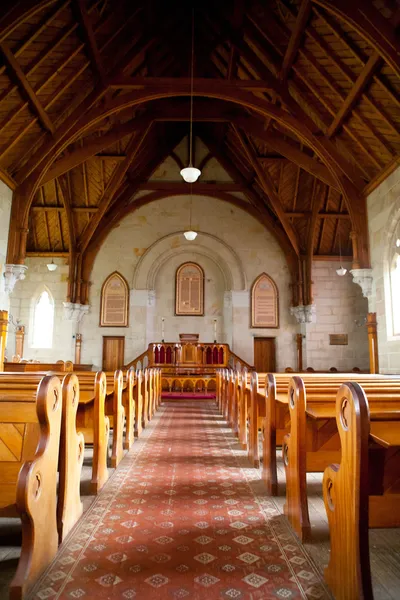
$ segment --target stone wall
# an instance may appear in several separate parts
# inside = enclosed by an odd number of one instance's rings
[[[9,301],[8,297],[4,292],[4,279],[3,275],[4,271],[4,265],[6,261],[8,238],[9,225],[12,199],[12,190],[1,181],[0,182],[0,310],[8,310],[9,306]]]
[[[193,227],[200,233],[194,242],[186,242],[182,229],[182,216],[189,213],[189,199],[185,197],[171,197],[143,206],[128,216],[109,235],[99,252],[92,271],[90,294],[91,311],[82,321],[83,347],[82,361],[101,365],[102,335],[125,335],[125,361],[131,360],[145,349],[149,342],[161,339],[161,319],[165,318],[165,340],[178,341],[180,332],[199,333],[201,341],[214,341],[213,320],[217,318],[217,339],[231,344],[233,350],[249,362],[253,362],[253,336],[277,337],[277,368],[283,368],[294,361],[294,341],[297,325],[289,313],[290,291],[290,278],[285,258],[275,239],[252,217],[245,212],[219,200],[195,196],[193,200]],[[178,266],[187,261],[195,261],[205,270],[205,317],[175,317],[175,273]],[[100,291],[105,278],[116,269],[128,280],[131,289],[130,300],[130,325],[128,329],[99,327]],[[280,329],[250,329],[250,288],[256,277],[265,270],[276,282],[280,297]]]
[[[316,306],[316,322],[308,324],[303,326],[303,332],[306,336],[304,343],[304,367],[310,366],[316,370],[327,370],[332,367],[336,367],[340,371],[349,371],[356,366],[362,369],[369,369],[368,338],[365,322],[368,308],[367,299],[362,296],[361,288],[353,282],[350,272],[351,263],[342,263],[348,270],[347,274],[341,277],[337,275],[336,271],[340,266],[339,262],[326,262],[314,261],[312,274],[314,302]],[[348,334],[348,345],[329,345],[329,334]]]
[[[63,320],[63,303],[66,299],[68,272],[68,265],[65,259],[54,259],[58,267],[56,271],[50,272],[45,265],[50,261],[44,258],[27,258],[25,263],[28,267],[25,280],[17,282],[13,292],[10,296],[10,312],[15,320],[20,319],[25,328],[24,358],[39,360],[43,362],[52,362],[58,360],[73,360],[74,352],[73,323]],[[32,344],[32,330],[34,302],[45,288],[50,292],[53,298],[55,311],[54,315],[53,348],[34,348]],[[15,351],[15,339],[12,326],[10,326],[6,354],[10,361]]]
[[[400,167],[369,195],[367,201],[370,241],[371,262],[373,279],[373,290],[372,295],[369,299],[369,311],[377,313],[378,329],[378,344],[380,371],[384,373],[400,374],[400,336],[393,336],[390,320],[387,316],[391,308],[390,304],[389,259],[389,245],[392,240],[393,231],[400,218]],[[400,297],[397,302],[397,310],[400,310]]]

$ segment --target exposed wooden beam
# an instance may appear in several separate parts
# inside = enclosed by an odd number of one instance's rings
[[[49,205],[43,206],[33,205],[30,209],[34,212],[53,212],[55,211],[60,212],[64,212],[65,209],[64,206],[53,206]],[[79,213],[96,213],[99,209],[96,207],[89,207],[83,206],[85,207],[71,207],[72,212]]]
[[[366,39],[391,67],[400,78],[400,41],[392,25],[375,7],[372,2],[367,2],[363,0],[311,0],[316,4],[321,6],[340,19],[344,20],[347,24],[354,28],[364,39]]]
[[[363,69],[360,73],[336,116],[330,126],[327,133],[328,137],[331,137],[337,133],[349,114],[362,96],[363,92],[370,81],[381,60],[381,56],[377,53],[373,53]]]
[[[280,77],[285,81],[295,60],[305,29],[311,13],[312,5],[311,0],[302,0],[297,16],[295,24],[283,59]]]
[[[95,39],[90,16],[87,11],[84,0],[73,0],[74,11],[77,17],[83,36],[83,40],[85,44],[87,52],[93,67],[94,72],[96,73],[101,83],[105,86],[106,79],[106,75],[97,44]]]
[[[313,261],[324,261],[339,262],[341,258],[342,262],[352,262],[353,260],[353,256],[351,255],[342,255],[341,257],[338,255],[328,255],[314,254],[313,259]]]
[[[239,117],[232,120],[236,125],[245,130],[248,134],[265,142],[274,149],[306,171],[334,188],[338,190],[338,184],[332,176],[326,166],[320,163],[314,158],[298,148],[295,144],[283,139],[284,136],[265,131],[261,122],[258,122],[256,118],[248,117]],[[263,162],[264,158],[260,158],[260,162]]]
[[[81,164],[90,158],[129,135],[131,135],[140,128],[141,119],[133,119],[121,125],[116,125],[111,131],[98,138],[95,138],[81,147],[65,155],[53,164],[53,165],[45,175],[41,183],[44,184]]]
[[[250,162],[266,195],[269,199],[272,207],[274,211],[281,223],[297,255],[299,255],[300,251],[296,232],[293,227],[292,223],[287,219],[282,205],[281,200],[269,175],[262,167],[259,162],[259,158],[251,144],[235,125],[232,126]]]
[[[77,244],[79,251],[83,252],[87,247],[96,228],[109,207],[128,170],[141,148],[149,130],[153,122],[149,119],[144,119],[141,128],[127,146],[126,153],[126,158],[114,171],[100,200],[97,213],[95,213],[80,236]]]
[[[187,86],[190,90],[190,78],[162,77],[116,77],[109,82],[110,89],[138,90],[156,88],[174,89],[177,87]],[[259,91],[267,91],[273,88],[271,81],[253,80],[242,80],[238,79],[229,81],[221,79],[215,82],[219,89],[236,90]],[[208,90],[214,80],[207,78],[194,78],[194,87],[198,93],[206,86]]]
[[[350,219],[350,215],[346,213],[334,212],[318,212],[317,217],[315,218],[330,219],[328,218],[337,219],[341,219],[348,220]],[[294,211],[290,212],[285,212],[286,216],[293,218],[307,218],[311,216],[312,212],[310,211]]]
[[[8,46],[4,41],[0,43],[0,48],[8,65],[10,73],[22,90],[22,94],[26,96],[30,104],[33,111],[37,116],[43,127],[52,134],[54,133],[54,127],[52,122],[27,79],[21,67],[8,47]]]
[[[53,252],[49,252],[43,251],[44,252],[36,251],[27,251],[26,254],[27,257],[33,257],[54,258],[68,258],[69,256],[69,252],[61,252],[57,251]]]

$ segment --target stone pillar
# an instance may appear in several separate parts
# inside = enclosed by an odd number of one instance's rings
[[[7,341],[8,321],[8,312],[0,309],[0,371],[4,371],[4,364],[5,350]]]
[[[19,325],[16,327],[15,334],[15,355],[20,356],[18,357],[23,358],[24,346],[25,327],[23,325]]]
[[[378,347],[377,330],[377,326],[376,313],[367,313],[367,325],[368,333],[369,349],[370,369],[370,373],[379,373],[379,364]]]
[[[75,351],[74,364],[81,364],[81,353],[82,339],[82,335],[81,333],[77,333],[75,337]]]
[[[301,334],[296,334],[297,355],[297,369],[300,373],[303,369],[303,334],[299,333]]]

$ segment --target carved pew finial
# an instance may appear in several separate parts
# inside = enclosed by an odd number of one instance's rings
[[[325,572],[325,578],[337,600],[355,600],[361,598],[368,600],[373,598],[371,582],[368,535],[369,519],[368,442],[370,429],[369,410],[368,403],[364,392],[360,385],[354,382],[347,382],[340,387],[336,399],[336,420],[341,442],[342,453],[340,465],[332,465],[325,470],[323,481],[324,500],[329,523],[331,544],[330,560]]]

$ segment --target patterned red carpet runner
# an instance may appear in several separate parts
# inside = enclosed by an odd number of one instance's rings
[[[320,599],[328,596],[317,572],[271,500],[262,495],[257,496],[254,486],[255,471],[241,458],[236,441],[219,415],[214,401],[189,399],[177,401],[167,401],[135,447],[127,456],[60,551],[55,561],[32,594],[35,600],[51,598],[143,599],[248,600],[309,598]]]

